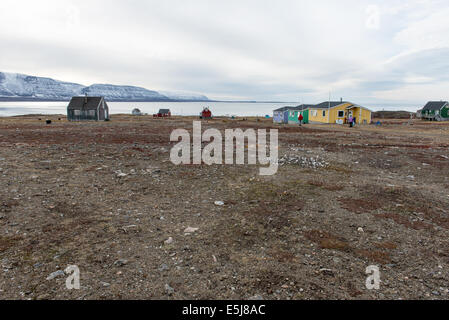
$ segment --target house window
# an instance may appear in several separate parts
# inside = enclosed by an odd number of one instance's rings
[[[338,111],[338,116],[339,118],[343,118],[344,116],[344,111]]]
[[[326,115],[326,111],[323,111],[323,117],[327,116]]]
[[[79,116],[81,114],[80,110],[74,110],[74,114],[75,116]]]

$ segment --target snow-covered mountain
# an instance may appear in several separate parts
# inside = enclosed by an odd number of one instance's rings
[[[81,89],[82,96],[86,94],[90,96],[103,96],[110,100],[127,100],[125,101],[134,100],[169,100],[169,98],[155,91],[151,91],[144,88],[131,86],[124,86],[105,84],[95,84]]]
[[[58,81],[48,78],[37,77],[20,74],[8,73],[4,73],[0,72],[0,97],[17,97],[43,99],[69,99],[70,97],[78,94],[84,86],[77,84]]]
[[[206,96],[186,93],[179,94],[173,93],[162,94],[158,92],[139,87],[104,84],[96,84],[89,86],[84,86],[80,84],[64,82],[48,78],[38,77],[21,74],[0,72],[0,100],[68,100],[73,96],[85,95],[94,96],[103,96],[110,101],[202,101],[209,100]]]

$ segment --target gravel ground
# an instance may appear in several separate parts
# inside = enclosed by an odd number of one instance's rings
[[[176,128],[192,129],[192,118],[156,119],[121,115],[112,117],[112,121],[97,123],[69,123],[54,116],[51,126],[33,116],[0,119],[0,299],[393,299],[449,299],[449,124],[401,120],[384,121],[382,126],[360,126],[353,128],[320,125],[294,126],[276,126],[267,121],[215,120],[203,122],[203,128],[279,128],[279,170],[275,176],[258,176],[258,166],[218,165],[174,165],[169,161],[171,131]],[[64,270],[68,265],[77,265],[80,271],[80,290],[67,290]],[[371,265],[379,266],[381,281],[380,290],[368,290],[365,285],[366,268]]]

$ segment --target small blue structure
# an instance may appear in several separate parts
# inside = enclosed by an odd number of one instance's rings
[[[293,107],[283,107],[273,111],[273,122],[276,123],[288,123],[289,110]]]

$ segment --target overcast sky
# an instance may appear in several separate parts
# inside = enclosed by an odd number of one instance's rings
[[[156,90],[186,91],[204,94],[213,99],[297,101],[313,103],[327,100],[330,90],[333,99],[344,99],[361,103],[378,103],[389,102],[421,104],[428,100],[449,99],[449,0],[387,0],[383,1],[347,0],[282,1],[244,0],[165,1],[133,0],[122,1],[46,0],[33,1],[15,0],[0,0],[0,71],[24,73],[80,83],[86,85],[97,83],[128,84]]]

